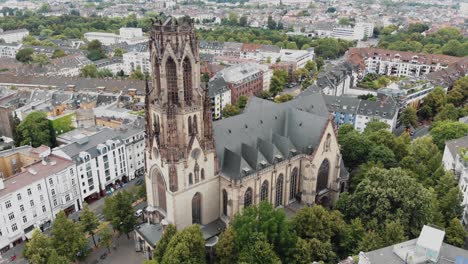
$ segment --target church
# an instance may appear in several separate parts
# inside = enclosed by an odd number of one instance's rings
[[[262,201],[268,201],[277,208],[293,213],[303,206],[318,204],[326,206],[332,205],[346,186],[348,174],[343,166],[335,131],[323,98],[320,94],[309,93],[288,102],[280,104],[254,97],[250,98],[247,106],[242,114],[214,122],[212,121],[211,104],[206,88],[200,83],[200,63],[197,37],[192,21],[180,21],[170,18],[163,22],[156,22],[153,26],[149,43],[152,69],[151,85],[146,86],[146,181],[148,206],[146,210],[149,224],[136,231],[137,244],[148,243],[148,235],[144,232],[151,232],[150,224],[160,227],[170,223],[181,229],[193,224],[200,224],[207,240],[218,233],[221,225],[227,226],[235,215],[248,206],[258,204]],[[155,246],[149,243],[148,251]]]

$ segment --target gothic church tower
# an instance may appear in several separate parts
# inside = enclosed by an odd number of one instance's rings
[[[169,18],[164,23],[158,22],[154,23],[149,42],[152,71],[152,85],[146,87],[146,177],[147,195],[151,220],[155,223],[164,219],[181,229],[194,223],[206,224],[215,220],[219,217],[219,179],[213,137],[210,101],[206,91],[200,85],[200,66],[198,44],[192,21],[178,21],[174,18]]]

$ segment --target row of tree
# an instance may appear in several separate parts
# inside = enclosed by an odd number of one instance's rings
[[[397,26],[390,26],[379,31],[381,38],[379,43],[379,47],[394,50],[420,52],[439,54],[443,54],[462,57],[464,56],[468,56],[468,38],[463,36],[459,29],[447,27],[448,28],[442,28],[435,32],[426,35],[420,34],[429,29],[428,25],[417,23],[413,24],[410,24],[406,30],[397,30]]]

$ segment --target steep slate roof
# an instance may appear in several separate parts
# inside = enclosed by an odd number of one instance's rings
[[[208,82],[208,94],[210,97],[214,97],[216,95],[221,94],[225,92],[229,89],[226,82],[225,82],[224,78],[214,78],[214,79]]]
[[[266,100],[252,97],[244,113],[233,117],[214,122],[214,133],[219,166],[223,174],[235,180],[240,180],[244,177],[254,172],[299,154],[310,154],[316,149],[328,121],[328,113],[321,94],[314,94],[309,96],[297,99],[281,104],[276,104]]]

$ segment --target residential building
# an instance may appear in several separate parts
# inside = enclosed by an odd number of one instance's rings
[[[314,50],[315,49],[312,48],[305,50],[300,50],[282,49],[281,51],[280,58],[281,62],[291,63],[293,65],[293,69],[299,69],[304,67],[308,61],[313,60],[315,56]]]
[[[41,148],[35,149],[30,146],[26,145],[27,146],[22,146],[8,150],[0,152],[0,178],[6,179],[20,172],[22,168],[36,161],[40,160],[39,154],[42,150]]]
[[[13,43],[11,44],[3,43],[2,45],[0,42],[0,58],[16,58],[16,54],[18,51],[22,46],[22,44]]]
[[[347,56],[349,61],[359,65],[365,69],[365,74],[370,73],[375,73],[383,75],[413,77],[417,77],[444,69],[450,64],[455,63],[463,58],[439,54],[416,53],[412,52],[398,51],[389,50],[374,48],[351,48],[348,52]]]
[[[125,74],[129,75],[139,67],[143,73],[146,72],[151,73],[150,66],[150,53],[148,52],[128,52],[123,54],[123,69],[125,73]]]
[[[108,70],[112,72],[112,74],[116,75],[124,69],[123,60],[119,58],[113,58],[111,59],[102,59],[94,62],[98,70]]]
[[[155,23],[151,34],[154,41],[150,41],[151,62],[154,72],[162,72],[146,91],[146,180],[148,207],[146,211],[148,223],[136,230],[147,229],[152,224],[154,228],[146,232],[136,231],[135,241],[137,249],[143,249],[151,256],[151,247],[160,239],[161,229],[170,222],[181,229],[193,224],[201,224],[204,238],[209,242],[245,207],[267,201],[275,207],[287,210],[317,203],[326,206],[334,203],[346,184],[347,174],[343,166],[335,133],[325,103],[319,93],[280,104],[254,97],[250,99],[248,105],[242,114],[213,122],[211,110],[211,100],[200,87],[198,51],[193,25],[176,22],[170,18],[163,23]],[[191,42],[175,51],[165,49],[168,43],[182,42],[183,39]],[[243,79],[244,74],[238,70],[234,72],[234,79]],[[233,78],[232,74],[225,74],[225,81],[229,84],[226,78]],[[193,80],[191,82],[175,80]],[[175,64],[176,60],[184,63]]]
[[[263,83],[263,69],[259,64],[255,63],[243,63],[236,65],[224,69],[217,73],[215,78],[223,78],[226,83],[231,91],[231,104],[236,104],[240,96],[244,96],[249,97],[253,95],[259,94],[264,88]]]
[[[356,40],[362,40],[373,36],[374,24],[370,23],[359,22],[355,24],[357,25],[351,26],[338,26],[334,28],[333,28],[331,37],[343,39],[351,41]]]
[[[123,42],[130,44],[134,44],[141,43],[147,41],[147,38],[143,36],[142,28],[120,28],[119,35],[113,33],[99,32],[88,32],[84,34],[85,39],[89,41],[95,40],[99,40],[103,45],[111,45]]]
[[[114,44],[119,43],[121,39],[119,35],[113,33],[99,32],[86,32],[88,33],[84,33],[84,38],[88,41],[98,40],[99,41],[104,45],[110,45]]]
[[[392,131],[396,128],[399,109],[395,100],[389,96],[378,97],[376,101],[362,100],[355,97],[339,96],[325,96],[324,97],[330,113],[333,113],[335,124],[339,127],[344,124],[351,124],[358,132],[363,132],[369,121],[376,120],[383,122],[389,125],[389,130]]]
[[[224,45],[222,42],[212,41],[200,41],[199,45],[200,53],[216,55],[223,55],[223,51]]]
[[[50,227],[51,223],[59,211],[65,211],[66,215],[81,209],[82,205],[82,201],[79,189],[76,166],[72,161],[52,154],[50,154],[50,148],[42,148],[43,152],[39,153],[40,159],[22,168],[22,172],[19,172],[7,179],[0,178],[0,253],[3,253],[14,246],[32,236],[32,231],[36,228],[40,228],[42,231]]]
[[[26,29],[19,29],[15,30],[12,30],[0,32],[0,39],[3,39],[5,43],[17,43],[22,42],[23,38],[29,35],[29,31]]]
[[[412,263],[416,264],[431,263],[445,264],[464,263],[468,260],[468,251],[448,244],[444,243],[445,231],[429,226],[425,225],[422,229],[418,238],[417,238],[379,249],[364,253],[360,251],[358,264],[375,264],[386,263],[399,264]]]
[[[222,118],[222,111],[227,104],[231,104],[231,91],[228,86],[228,85],[224,80],[224,78],[215,78],[208,83],[208,94],[211,100],[211,110],[214,120]]]
[[[141,174],[144,166],[144,146],[142,141],[144,137],[143,128],[139,125],[132,125],[113,130],[109,128],[100,128],[91,133],[89,131],[75,134],[72,137],[72,142],[58,147],[53,150],[54,154],[66,158],[75,162],[77,167],[82,196],[85,201],[92,201],[112,192],[117,188]]]

